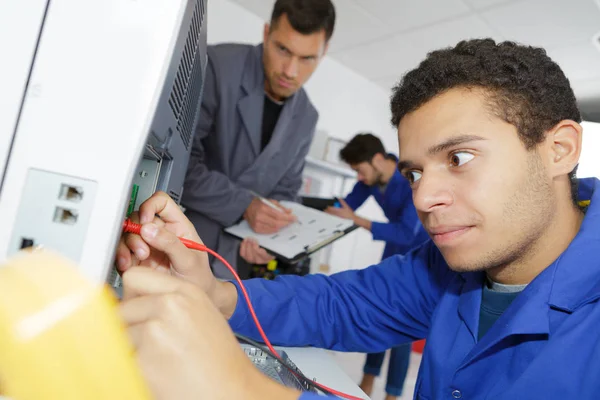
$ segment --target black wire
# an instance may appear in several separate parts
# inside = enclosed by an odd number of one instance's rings
[[[271,351],[268,347],[249,338],[239,334],[235,333],[236,338],[241,341],[247,344],[254,346],[278,361],[278,362],[293,374],[301,379],[307,385],[322,392],[327,395],[339,397],[333,393],[326,389],[322,387],[317,383],[307,377],[301,372],[297,369],[288,364],[286,361],[279,357]]]

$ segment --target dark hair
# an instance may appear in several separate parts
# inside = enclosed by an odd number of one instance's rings
[[[436,96],[450,89],[459,87],[483,89],[491,112],[498,117],[516,127],[521,140],[528,150],[544,140],[544,133],[562,120],[568,119],[581,123],[581,115],[578,109],[574,93],[567,78],[559,66],[549,57],[544,49],[522,45],[507,41],[497,44],[493,39],[475,39],[460,42],[454,47],[430,52],[417,68],[407,73],[393,89],[391,103],[392,123],[396,128],[404,116],[417,109]],[[577,197],[575,170],[570,173],[572,195],[575,202]]]
[[[370,133],[359,133],[350,140],[340,152],[340,157],[346,164],[355,165],[364,162],[371,162],[373,158],[376,154],[381,154],[387,158],[387,154],[381,140],[377,137]]]
[[[283,14],[287,15],[288,20],[293,28],[300,33],[306,35],[318,32],[324,29],[327,42],[333,34],[336,16],[334,6],[330,0],[276,0],[271,17],[271,25],[275,27],[279,19]]]

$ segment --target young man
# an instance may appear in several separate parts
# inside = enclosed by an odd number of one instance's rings
[[[394,256],[377,265],[363,270],[342,272],[331,276],[283,277],[275,281],[253,280],[245,283],[264,329],[273,342],[286,345],[310,345],[345,351],[375,352],[417,339],[428,338],[414,395],[418,399],[596,399],[599,394],[600,348],[600,182],[597,178],[580,182],[591,197],[579,199],[575,172],[581,150],[582,132],[575,96],[564,74],[542,49],[486,40],[461,41],[456,47],[433,52],[394,89],[391,106],[394,125],[398,127],[400,170],[412,185],[414,206],[432,240],[402,256]],[[171,270],[179,279],[138,267],[124,275],[127,297],[122,310],[146,375],[156,392],[185,388],[195,395],[272,399],[319,399],[275,385],[251,371],[248,379],[230,380],[230,371],[252,370],[218,312],[226,317],[232,329],[246,335],[258,336],[236,285],[213,279],[204,254],[187,250],[173,236],[182,235],[198,240],[188,221],[164,195],[158,194],[141,207],[142,237],[129,236],[119,250],[123,268],[130,264],[130,250],[156,248],[155,255],[141,264]],[[174,371],[156,352],[179,358]],[[172,313],[182,321],[178,326],[170,322]],[[163,218],[151,223],[156,212]],[[587,206],[577,200],[590,200]]]
[[[293,215],[267,206],[259,197],[269,198],[273,200],[296,200],[301,183],[305,157],[309,149],[319,115],[302,87],[316,69],[326,52],[335,25],[335,10],[330,0],[276,0],[270,23],[264,26],[264,42],[257,46],[234,44],[222,44],[208,47],[208,63],[200,115],[187,173],[182,201],[186,214],[208,245],[218,251],[233,265],[245,263],[238,259],[240,242],[222,232],[224,228],[244,218],[257,233],[274,233],[294,220]],[[263,261],[267,253],[254,242],[248,241],[241,253],[248,262],[255,263]],[[228,270],[217,261],[211,264],[218,277],[231,277]],[[245,275],[245,268],[240,268],[240,274]]]
[[[370,133],[363,133],[355,136],[340,152],[341,159],[357,172],[358,181],[351,192],[341,203],[341,208],[329,207],[326,212],[354,221],[358,225],[372,232],[373,240],[381,240],[386,242],[382,260],[396,254],[405,254],[412,248],[425,242],[429,237],[419,220],[412,199],[412,193],[409,182],[399,173],[397,156],[387,153],[380,139]],[[386,400],[393,400],[401,396],[410,360],[411,343],[406,343],[391,349],[386,385]],[[368,354],[363,370],[364,374],[360,386],[367,395],[371,394],[375,378],[379,375],[386,352]],[[356,215],[354,211],[362,205],[372,195],[382,209],[389,222],[385,223],[373,222]]]

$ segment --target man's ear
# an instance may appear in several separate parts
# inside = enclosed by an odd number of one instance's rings
[[[269,35],[270,29],[270,25],[269,23],[265,23],[264,25],[263,36],[263,43],[266,43],[267,40]]]
[[[329,49],[329,41],[327,41],[324,46],[324,48],[321,58],[322,58],[323,56],[324,58],[327,53]]]
[[[371,161],[371,164],[380,167],[383,163],[385,160],[385,159],[384,155],[380,153],[376,153],[373,157]]]
[[[563,175],[568,175],[578,165],[582,146],[582,128],[580,124],[572,120],[562,120],[553,128],[547,132],[549,164],[552,177],[553,178]]]

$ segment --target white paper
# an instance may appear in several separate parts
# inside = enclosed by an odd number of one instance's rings
[[[318,210],[310,208],[294,202],[282,201],[281,204],[285,207],[291,209],[293,214],[297,217],[298,221],[282,229],[277,233],[268,235],[255,233],[245,220],[236,225],[226,228],[225,231],[241,238],[253,237],[257,240],[260,246],[264,248],[287,258],[291,259],[305,251],[307,249],[335,236],[338,232],[343,231],[353,226],[353,221],[328,214]]]

